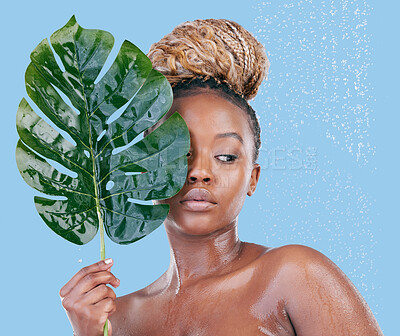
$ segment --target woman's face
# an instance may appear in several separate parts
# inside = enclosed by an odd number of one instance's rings
[[[259,165],[253,163],[253,135],[245,112],[235,105],[221,97],[211,93],[201,93],[194,96],[182,97],[175,99],[170,112],[178,111],[187,123],[190,132],[191,146],[188,155],[188,170],[187,181],[178,194],[171,198],[156,202],[170,204],[170,210],[165,224],[167,229],[174,229],[187,234],[196,235],[207,235],[235,222],[244,202],[246,195],[253,195],[259,177],[260,169]]]

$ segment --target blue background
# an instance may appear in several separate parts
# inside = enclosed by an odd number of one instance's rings
[[[128,39],[146,52],[151,45],[183,21],[201,18],[227,18],[238,22],[250,31],[265,45],[271,64],[269,78],[252,104],[260,116],[263,143],[259,162],[263,168],[256,194],[248,199],[240,216],[239,233],[242,240],[273,246],[295,243],[311,246],[326,254],[347,274],[366,299],[386,335],[397,335],[399,256],[398,249],[399,220],[396,211],[399,207],[399,110],[396,100],[399,93],[398,1],[357,1],[244,1],[240,2],[204,0],[200,2],[178,1],[156,1],[136,3],[132,1],[69,1],[57,3],[48,1],[24,2],[13,1],[2,5],[1,46],[2,158],[1,171],[3,189],[1,193],[1,303],[2,333],[6,335],[72,335],[69,323],[61,306],[58,291],[78,269],[99,259],[99,238],[80,248],[57,236],[42,222],[33,205],[33,196],[39,194],[22,181],[15,163],[15,146],[18,138],[15,127],[15,113],[22,97],[27,98],[24,85],[24,73],[29,61],[29,55],[39,42],[64,25],[73,14],[83,28],[96,28],[111,32],[117,41],[106,65],[110,65],[124,39]],[[106,255],[115,258],[114,273],[122,280],[116,295],[123,295],[146,286],[164,272],[169,262],[169,249],[163,226],[148,237],[130,246],[119,246],[107,240]]]

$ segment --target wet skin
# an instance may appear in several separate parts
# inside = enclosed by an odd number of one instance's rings
[[[111,263],[107,265],[103,262],[90,266],[73,277],[60,291],[63,303],[77,336],[102,335],[102,326],[108,315],[114,336],[147,335],[191,336],[198,335],[293,335],[316,336],[361,335],[365,336],[382,335],[378,325],[366,303],[353,285],[338,267],[322,254],[308,247],[297,245],[270,248],[240,241],[237,234],[238,216],[246,197],[254,193],[260,174],[260,167],[252,162],[253,152],[253,136],[245,113],[239,107],[205,89],[197,95],[175,99],[171,111],[178,111],[186,121],[191,135],[191,147],[188,157],[188,171],[187,182],[179,193],[170,199],[157,202],[170,204],[170,212],[164,223],[171,249],[171,260],[169,268],[161,277],[144,289],[116,299],[113,291],[106,284],[116,287],[119,283],[110,271]]]

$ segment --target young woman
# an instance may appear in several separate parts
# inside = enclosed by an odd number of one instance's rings
[[[108,318],[112,336],[150,335],[193,336],[197,335],[246,336],[250,335],[363,336],[382,335],[379,326],[366,303],[352,283],[335,264],[322,254],[308,247],[297,245],[270,248],[240,241],[237,234],[238,216],[246,197],[254,194],[260,174],[260,166],[256,163],[260,144],[260,130],[256,115],[247,101],[254,97],[268,69],[268,61],[263,48],[249,32],[235,22],[224,20],[198,20],[177,26],[174,31],[152,46],[148,55],[156,69],[163,73],[172,84],[174,92],[174,101],[169,113],[160,122],[177,110],[186,121],[191,134],[191,148],[188,154],[188,171],[187,182],[175,197],[157,202],[170,204],[170,212],[164,223],[171,249],[170,267],[160,278],[145,288],[117,299],[110,286],[117,287],[120,282],[111,272],[113,261],[109,259],[81,269],[60,291],[62,301],[76,336],[99,336],[103,334],[103,325]]]

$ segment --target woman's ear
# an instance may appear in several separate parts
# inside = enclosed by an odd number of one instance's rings
[[[252,196],[254,193],[256,189],[257,184],[260,176],[260,169],[261,171],[260,165],[255,163],[253,166],[253,169],[251,174],[249,186],[247,194],[248,196]]]

